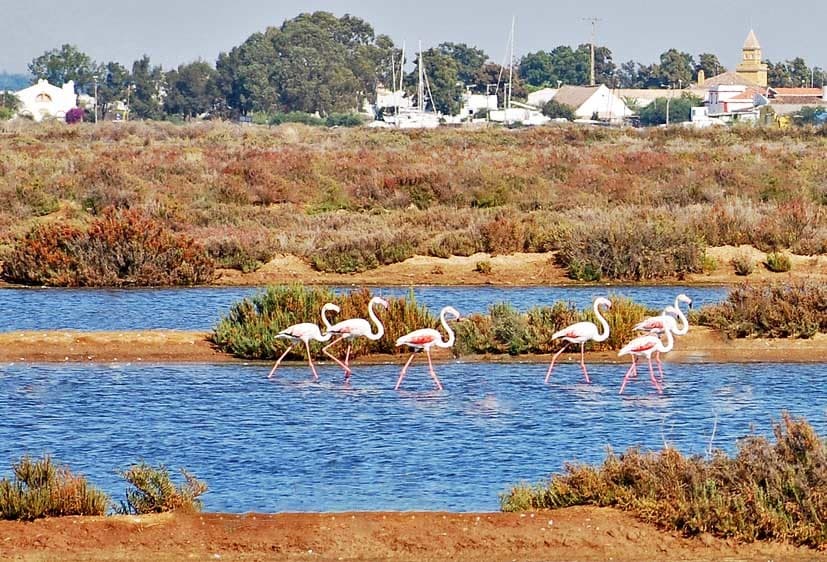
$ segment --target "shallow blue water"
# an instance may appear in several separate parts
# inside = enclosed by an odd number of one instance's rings
[[[415,363],[400,392],[392,391],[399,364],[359,367],[349,388],[342,385],[340,372],[325,364],[320,370],[322,383],[310,383],[307,366],[284,366],[276,379],[268,380],[266,365],[0,365],[0,473],[8,475],[10,462],[26,452],[38,455],[48,451],[120,499],[125,486],[114,472],[138,460],[187,467],[211,486],[204,503],[208,510],[230,511],[405,510],[497,510],[497,494],[516,481],[537,481],[569,461],[600,462],[608,445],[619,451],[634,444],[660,449],[665,440],[687,453],[704,453],[718,415],[715,445],[732,452],[736,439],[754,431],[767,435],[783,409],[806,417],[822,434],[826,430],[827,364],[667,364],[664,396],[655,394],[643,373],[620,397],[617,393],[626,364],[591,365],[594,384],[584,385],[577,364],[559,365],[549,386],[542,383],[545,364],[448,363],[436,365],[446,390],[435,393],[422,361]]]
[[[138,289],[113,290],[87,289],[0,289],[0,309],[3,313],[0,331],[68,329],[101,330],[156,329],[210,330],[234,303],[261,290],[257,288]],[[728,290],[724,287],[647,287],[643,286],[587,287],[533,287],[511,288],[482,286],[478,287],[442,287],[426,286],[413,288],[416,299],[436,312],[443,306],[452,304],[464,314],[485,311],[492,303],[509,302],[521,310],[540,305],[548,305],[558,300],[570,301],[580,308],[590,305],[594,297],[611,293],[628,297],[655,308],[660,308],[673,302],[676,294],[684,291],[695,299],[696,306],[723,300]],[[410,289],[397,287],[377,287],[373,291],[384,296],[406,296]],[[341,291],[350,289],[336,288]]]

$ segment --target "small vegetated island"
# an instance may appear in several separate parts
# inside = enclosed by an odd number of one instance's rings
[[[645,282],[683,279],[710,273],[824,269],[811,258],[827,254],[825,137],[820,129],[612,130],[547,126],[528,130],[470,130],[390,131],[359,129],[320,129],[292,123],[271,128],[222,124],[122,123],[73,126],[21,126],[0,138],[0,250],[3,278],[12,283],[71,286],[189,285],[214,282],[227,268],[250,272],[282,254],[295,255],[309,266],[308,283],[315,272],[360,273],[420,255],[436,257],[538,253],[572,280]],[[477,282],[499,279],[497,267],[483,257],[475,266]],[[742,247],[741,254],[711,251],[725,246]],[[429,282],[451,282],[436,274]]]

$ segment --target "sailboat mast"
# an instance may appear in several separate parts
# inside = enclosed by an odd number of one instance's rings
[[[516,16],[512,16],[512,20],[511,33],[509,67],[509,86],[506,101],[506,112],[511,106],[511,102],[513,79],[514,46],[515,40],[515,24]]]
[[[419,42],[418,72],[418,100],[419,110],[423,112],[425,107],[424,100],[424,91],[423,68],[423,60],[421,40]]]

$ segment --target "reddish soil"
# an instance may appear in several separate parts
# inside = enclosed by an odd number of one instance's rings
[[[421,256],[415,256],[403,262],[360,273],[346,274],[324,273],[313,270],[308,263],[298,257],[290,255],[278,256],[257,271],[245,274],[237,270],[219,270],[217,285],[258,285],[288,283],[352,285],[476,285],[483,284],[523,286],[552,284],[556,285],[579,284],[567,277],[566,270],[554,264],[552,253],[534,254],[521,253],[495,256],[480,253],[467,257],[440,258]],[[827,256],[791,256],[792,268],[789,273],[772,273],[762,265],[765,254],[749,246],[735,247],[727,246],[707,248],[707,254],[717,262],[718,267],[710,273],[688,275],[680,284],[734,284],[748,279],[753,281],[804,276],[827,279]],[[749,253],[756,265],[754,272],[748,277],[736,276],[731,262],[732,258],[743,252]],[[490,262],[491,273],[481,273],[475,270],[478,262]],[[663,284],[675,284],[676,280],[666,280]]]
[[[242,361],[215,350],[207,339],[208,333],[163,330],[153,331],[85,332],[77,331],[37,331],[0,333],[0,361],[5,362],[162,362],[211,362]],[[688,335],[677,339],[676,349],[665,359],[670,362],[821,362],[827,360],[827,335],[819,334],[810,339],[747,339],[729,340],[709,328],[693,327]],[[549,355],[524,355],[516,357],[505,355],[487,355],[483,356],[463,356],[463,361],[526,362],[544,362],[549,360]],[[615,352],[587,352],[590,362],[621,362]],[[377,355],[359,358],[360,363],[380,363],[398,361],[400,357]],[[435,361],[447,361],[453,359],[449,352],[439,350],[434,352]],[[561,361],[579,361],[577,353],[562,355]]]
[[[0,559],[35,560],[308,560],[485,561],[540,560],[546,561],[641,560],[810,560],[826,558],[818,551],[776,543],[742,544],[705,535],[691,539],[659,530],[617,510],[581,507],[530,514],[480,513],[465,514],[428,512],[247,515],[212,514],[61,518],[31,522],[0,522]]]

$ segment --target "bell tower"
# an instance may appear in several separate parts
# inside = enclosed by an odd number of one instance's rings
[[[736,68],[736,74],[761,86],[767,87],[767,65],[762,62],[762,54],[761,47],[753,30],[750,30],[742,49],[742,61]]]

